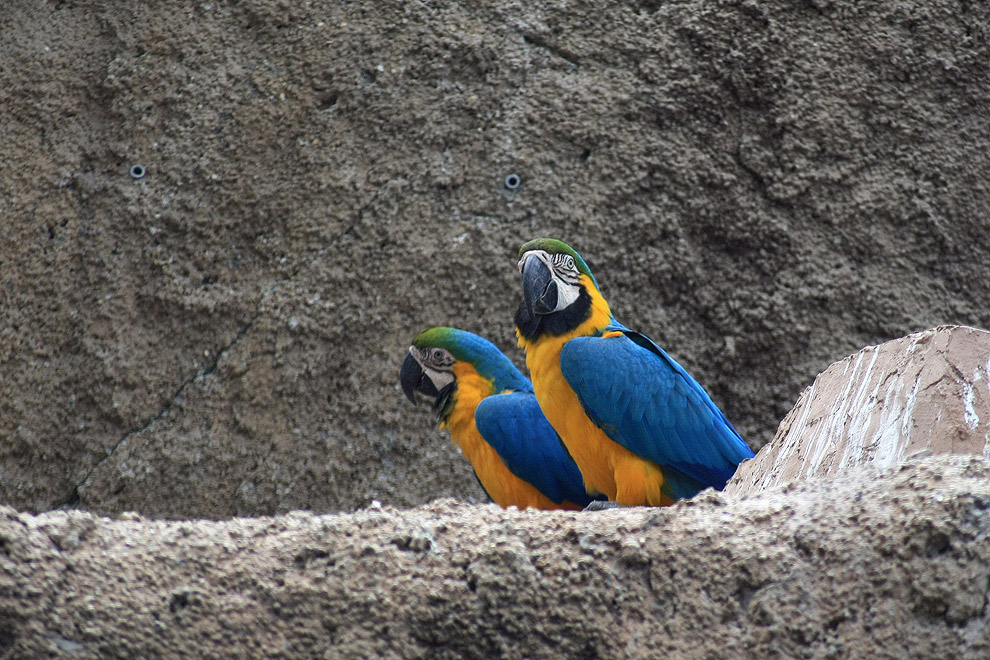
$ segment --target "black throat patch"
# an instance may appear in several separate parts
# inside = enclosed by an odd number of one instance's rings
[[[522,301],[515,315],[515,324],[523,338],[531,341],[543,335],[557,336],[565,334],[575,329],[590,317],[592,301],[591,297],[582,286],[577,300],[561,311],[543,315],[532,313],[525,301]]]
[[[456,379],[440,389],[433,404],[432,409],[439,423],[445,423],[453,410],[456,388]]]

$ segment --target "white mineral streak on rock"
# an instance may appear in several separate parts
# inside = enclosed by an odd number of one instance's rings
[[[975,391],[973,383],[962,383],[963,389],[963,398],[965,405],[965,410],[964,417],[967,427],[972,430],[976,429],[979,422],[979,416],[974,408]]]
[[[812,408],[810,405],[804,405],[801,411],[800,418],[792,428],[792,432],[785,437],[782,449],[777,459],[790,455],[797,450],[799,440],[804,434]],[[775,484],[780,478],[780,471],[784,469],[784,461],[778,460],[766,472],[762,474],[760,482],[761,488],[768,488]],[[813,383],[802,395],[799,401],[808,402],[814,400],[816,383]]]
[[[872,458],[865,451],[859,455],[859,463],[864,463],[871,459],[883,468],[889,468],[903,460],[905,443],[903,441],[908,435],[905,431],[913,417],[913,406],[920,378],[916,376],[909,392],[905,397],[905,378],[889,378],[886,392],[881,406],[873,406],[872,411],[876,414],[877,428],[871,438]],[[840,467],[853,466],[857,457],[852,455],[851,444],[846,447],[846,454],[850,459],[849,463]]]
[[[858,385],[855,395],[850,398],[843,396],[839,405],[845,409],[844,413],[832,417],[826,437],[818,440],[819,444],[827,443],[837,449],[840,440],[844,439],[846,443],[844,452],[839,462],[839,468],[853,467],[859,463],[866,447],[865,434],[871,420],[871,416],[874,409],[869,403],[876,399],[877,386],[867,396],[866,391],[870,385],[879,351],[874,348],[867,368],[860,376],[855,369],[849,380],[850,385]],[[812,477],[826,464],[821,460],[811,460],[805,466],[801,476]],[[835,461],[829,461],[830,466]]]
[[[987,384],[987,396],[990,401],[990,353],[988,353],[988,357],[984,369],[985,379],[984,379]],[[989,460],[990,460],[990,425],[988,425],[987,431],[984,437],[985,438],[984,443],[983,456]]]

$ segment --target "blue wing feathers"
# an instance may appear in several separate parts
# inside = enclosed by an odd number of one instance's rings
[[[495,450],[511,472],[535,487],[543,494],[558,504],[566,500],[584,506],[593,499],[586,492],[581,474],[561,442],[556,432],[544,416],[534,395],[527,392],[513,392],[486,397],[475,410],[475,421],[481,435]]]
[[[561,352],[561,371],[594,422],[614,440],[636,454],[662,465],[676,497],[689,497],[707,486],[722,488],[740,461],[753,455],[749,448],[701,386],[675,361],[647,337],[630,331],[617,323],[607,329],[623,331],[623,336],[575,338],[566,343]]]

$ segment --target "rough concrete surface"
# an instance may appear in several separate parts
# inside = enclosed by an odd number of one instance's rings
[[[990,201],[990,5],[963,1],[858,3],[842,2],[280,2],[125,3],[11,0],[0,15],[0,500],[33,512],[66,505],[107,513],[133,509],[154,517],[213,517],[353,509],[373,500],[404,507],[446,496],[482,501],[468,467],[421,409],[408,408],[395,384],[402,353],[418,330],[447,323],[485,334],[517,359],[510,322],[519,297],[513,264],[521,242],[543,234],[565,239],[585,255],[621,321],[652,336],[697,376],[755,448],[765,443],[804,387],[827,365],[859,348],[947,322],[989,327]],[[523,183],[512,192],[502,182],[513,172]],[[128,174],[134,163],[147,168],[143,179]]]
[[[715,492],[663,509],[635,509],[588,513],[516,511],[444,500],[418,509],[371,508],[348,514],[316,516],[306,513],[219,522],[154,521],[129,515],[114,520],[72,510],[33,515],[0,509],[0,655],[5,658],[244,658],[730,658],[986,658],[990,652],[990,465],[979,457],[941,456],[917,460],[879,477],[866,470],[735,501]]]
[[[902,463],[907,456],[920,452],[979,455],[990,461],[990,331],[955,326],[935,328],[865,349],[830,366],[807,388],[781,423],[775,438],[753,459],[744,463],[724,491],[730,497],[752,493],[796,480],[833,477],[854,467],[890,468]]]
[[[965,1],[808,2],[280,2],[122,3],[12,0],[0,14],[0,502],[0,564],[0,658],[249,657],[516,658],[982,658],[990,656],[990,465],[980,456],[926,456],[876,474],[878,450],[893,428],[904,457],[919,443],[953,450],[973,441],[966,386],[972,384],[977,436],[990,418],[980,407],[990,401],[956,351],[983,341],[979,330],[928,333],[871,348],[826,370],[780,429],[827,450],[793,474],[770,469],[783,455],[776,444],[747,466],[761,492],[704,495],[666,509],[590,513],[520,512],[487,505],[467,466],[423,409],[408,407],[395,383],[410,338],[428,325],[451,324],[486,335],[518,360],[510,321],[519,296],[514,268],[517,246],[540,234],[563,238],[585,255],[622,322],[655,338],[696,375],[756,449],[764,444],[813,376],[852,351],[944,323],[990,328],[990,38],[990,5]],[[902,395],[922,382],[945,400],[944,432],[924,437],[923,398]],[[828,476],[774,487],[778,478]],[[269,518],[232,517],[312,510]]]

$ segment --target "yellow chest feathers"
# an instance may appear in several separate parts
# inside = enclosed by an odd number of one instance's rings
[[[477,428],[474,415],[478,405],[485,397],[496,394],[493,382],[483,377],[469,364],[458,362],[454,367],[457,386],[456,399],[449,416],[442,426],[450,430],[452,440],[470,462],[482,486],[495,502],[504,507],[515,506],[520,508],[533,507],[541,509],[561,508],[531,485],[512,474],[490,444],[484,440]],[[581,508],[569,503],[564,503],[563,508]]]
[[[447,419],[441,427],[449,429],[456,444],[465,450],[457,437],[466,434],[475,429],[474,413],[479,403],[486,397],[495,393],[494,382],[480,375],[470,364],[458,361],[453,368],[457,386],[455,403]]]
[[[552,378],[560,372],[560,352],[566,342],[576,337],[597,335],[613,320],[608,304],[587,275],[582,274],[579,280],[591,297],[592,301],[589,316],[578,327],[567,333],[560,335],[544,335],[531,340],[525,338],[517,332],[518,345],[525,350],[527,365],[530,371],[534,386],[538,390],[537,382],[545,378]]]

